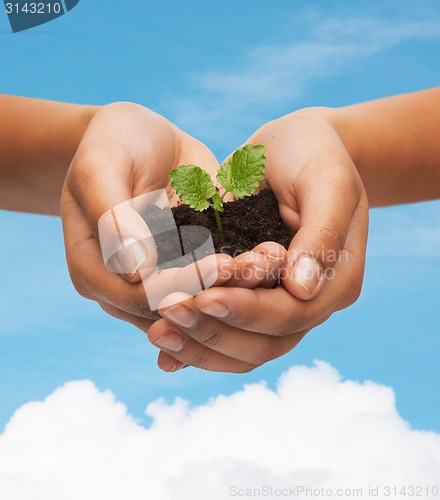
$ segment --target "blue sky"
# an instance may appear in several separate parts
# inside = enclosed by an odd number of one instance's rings
[[[70,13],[49,24],[25,33],[11,35],[6,16],[0,12],[0,92],[81,103],[103,104],[117,100],[136,101],[163,114],[208,144],[220,160],[265,121],[302,107],[313,105],[337,106],[438,85],[440,73],[440,18],[437,1],[362,2],[334,1],[315,2],[242,0],[211,1],[83,0]],[[436,385],[440,377],[438,312],[440,272],[440,202],[373,211],[365,285],[360,301],[310,334],[294,352],[246,376],[199,372],[193,369],[170,375],[156,369],[156,351],[136,329],[106,316],[97,306],[75,295],[65,265],[60,221],[54,218],[1,212],[0,217],[1,240],[0,251],[0,429],[19,405],[45,396],[68,380],[92,379],[100,389],[110,388],[135,416],[142,419],[146,402],[161,396],[171,400],[180,395],[197,404],[217,394],[235,392],[245,383],[265,379],[272,385],[283,370],[295,363],[310,364],[315,358],[331,362],[345,377],[379,382],[394,387],[399,411],[414,427],[440,431],[440,396]]]

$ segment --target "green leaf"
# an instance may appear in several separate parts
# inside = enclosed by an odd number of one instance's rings
[[[265,156],[266,148],[262,145],[251,145],[249,144],[236,151],[228,162],[223,164],[217,174],[217,181],[221,184],[225,191],[233,194],[240,198],[254,194],[256,190],[264,178],[265,166],[266,160]]]
[[[199,167],[191,164],[192,165],[183,165],[178,168],[171,171],[168,176],[171,181],[172,186],[181,200],[192,208],[198,211],[203,211],[210,206],[208,199],[212,198],[217,193],[213,182],[209,174]]]
[[[217,191],[213,196],[212,198],[213,202],[213,207],[214,209],[220,211],[218,212],[223,212],[224,210],[223,203],[221,198]]]

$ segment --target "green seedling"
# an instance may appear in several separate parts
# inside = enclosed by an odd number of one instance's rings
[[[218,183],[223,189],[223,193],[219,194],[209,174],[201,168],[193,164],[183,165],[171,171],[168,176],[174,189],[181,200],[193,209],[201,212],[211,207],[214,211],[216,221],[219,232],[223,231],[219,212],[224,212],[223,201],[227,193],[231,193],[240,199],[254,194],[264,178],[266,159],[265,155],[266,149],[263,145],[255,145],[248,144],[235,152],[229,160],[220,166],[216,178]]]

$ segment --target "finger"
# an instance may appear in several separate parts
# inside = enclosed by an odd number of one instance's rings
[[[116,103],[104,107],[95,117],[87,129],[73,161],[67,180],[70,189],[79,202],[95,229],[101,216],[113,207],[142,193],[165,187],[167,170],[164,176],[164,165],[172,167],[178,145],[176,129],[164,118],[140,106],[127,103]]]
[[[143,332],[147,334],[148,330],[151,326],[158,318],[153,319],[143,318],[140,317],[119,309],[107,303],[101,302],[100,301],[99,305],[102,310],[111,316],[122,321],[127,322],[135,326]]]
[[[144,194],[156,190],[159,180],[163,189],[166,185],[166,175],[162,165],[171,165],[174,157],[175,141],[172,127],[163,119],[143,108],[121,104],[117,104],[103,108],[90,124],[72,163],[67,179],[68,188],[80,204],[95,233],[99,234],[105,262],[113,272],[118,272],[131,281],[139,281],[140,277],[136,273],[141,266],[148,268],[154,265],[156,258],[156,251],[153,238],[144,218],[136,210],[135,204],[131,200],[136,197],[135,185],[142,184]],[[144,133],[146,138],[139,147],[137,135],[141,129]],[[135,183],[138,170],[142,172],[141,178]]]
[[[172,356],[164,351],[160,350],[158,358],[157,363],[160,369],[166,372],[175,372],[189,366],[177,360]]]
[[[99,241],[105,265],[112,272],[120,274],[130,282],[139,282],[141,278],[140,269],[144,276],[153,270],[158,260],[158,254],[156,245],[152,234],[144,219],[134,208],[130,200],[114,207],[102,215],[98,223]]]
[[[99,305],[104,312],[115,318],[131,324],[146,334],[148,334],[148,331],[153,322],[152,320],[144,319],[130,314],[105,303],[100,303]],[[158,364],[163,371],[172,372],[177,371],[183,368],[185,364],[177,360],[165,352],[161,352],[159,356]]]
[[[84,216],[83,211],[74,197],[66,190],[63,195],[63,201],[61,209],[66,253],[70,273],[74,286],[83,297],[101,302],[106,302],[116,307],[141,316],[151,315],[144,288],[142,283],[131,284],[123,280],[120,276],[109,271],[105,266],[100,248],[88,221]]]
[[[341,254],[339,259],[328,278],[332,281],[332,286],[335,290],[339,284],[339,290],[335,292],[335,298],[333,303],[334,311],[343,309],[351,305],[358,299],[361,292],[365,267],[366,250],[368,233],[369,215],[368,201],[366,196],[362,196],[361,200],[353,216],[347,236],[344,250]],[[338,296],[340,300],[335,300]]]
[[[157,310],[165,303],[169,306],[196,295],[203,290],[215,285],[220,286],[229,280],[235,273],[236,263],[230,256],[222,254],[215,254],[183,267],[173,267],[169,269],[157,269],[149,273],[144,276],[142,268],[141,271],[143,285],[147,295],[149,305],[152,310]]]
[[[261,365],[285,353],[298,343],[302,336],[276,337],[243,330],[225,324],[220,321],[202,313],[196,308],[194,299],[190,298],[170,307],[160,308],[160,315],[165,318],[197,342],[221,354],[255,365]],[[157,335],[156,326],[150,333],[150,337]],[[182,362],[184,359],[179,358]]]
[[[206,370],[217,372],[225,372],[240,373],[249,372],[257,366],[226,356],[203,345],[193,339],[176,326],[164,319],[161,319],[153,324],[148,331],[148,337],[151,343],[173,358],[175,362]],[[174,365],[171,361],[165,361],[159,357],[159,366],[166,371],[171,371],[175,370]]]
[[[159,358],[159,366],[166,371],[175,371],[176,361],[182,365],[186,365],[210,371],[221,372],[243,373],[253,370],[256,366],[221,354],[195,341],[173,325],[164,319],[154,323],[148,332],[148,336],[151,343],[159,348],[175,361],[174,362],[168,361],[168,364]]]
[[[183,347],[177,352],[174,344],[170,343],[169,335],[175,335],[175,326],[163,321],[156,322],[150,331],[149,337],[156,346],[167,345],[161,351],[158,361],[159,367],[165,371],[175,371],[185,366],[192,366],[192,360],[198,360],[201,354],[206,357],[202,368],[214,371],[229,371],[230,364],[225,364],[225,358],[218,358],[214,352],[221,352],[230,359],[243,359],[243,354],[247,360],[246,364],[235,365],[235,370],[248,371],[250,367],[256,367],[287,353],[297,345],[310,329],[283,337],[272,337],[272,345],[267,346],[267,336],[256,333],[252,333],[252,354],[248,354],[248,347],[238,345],[228,337],[228,328],[224,326],[224,340],[221,336],[216,338],[213,334],[203,333],[202,342],[183,342]],[[200,344],[210,348],[208,350],[200,350]],[[312,326],[317,326],[326,319],[326,317]],[[223,353],[218,346],[227,346]],[[183,337],[185,332],[179,329],[179,335]],[[188,335],[195,337],[195,333],[191,331]],[[209,329],[209,324],[204,324],[205,328]],[[223,363],[221,368],[217,362]]]
[[[297,200],[300,216],[300,227],[289,246],[286,270],[283,280],[283,284],[290,293],[299,299],[308,300],[316,296],[327,281],[326,276],[326,271],[333,268],[340,258],[354,212],[358,206],[362,195],[362,187],[349,157],[344,152],[325,157],[317,156],[311,158],[307,168],[298,177],[296,186]],[[322,178],[320,171],[325,173],[325,187],[316,180]]]
[[[351,305],[358,298],[361,288],[364,264],[364,244],[361,239],[365,231],[359,217],[354,217],[353,222],[354,230],[349,232],[347,240],[347,250],[343,258],[334,268],[334,275],[329,279],[325,290],[312,301],[304,301],[293,296],[283,287],[278,287],[272,290],[268,290],[260,288],[253,290],[234,288],[214,288],[203,292],[195,298],[195,306],[201,311],[229,325],[248,330],[274,335],[284,335],[309,328],[318,321],[325,317],[329,317],[333,312]]]
[[[214,181],[216,181],[216,175],[219,167],[217,159],[211,151],[202,143],[186,133],[179,130],[181,145],[180,153],[177,166],[184,164],[193,164],[199,166],[209,173]]]
[[[212,371],[242,373],[247,372],[262,364],[281,356],[295,347],[308,331],[298,332],[292,335],[284,337],[275,337],[240,331],[226,326],[202,315],[200,316],[197,328],[191,329],[180,328],[166,320],[160,320],[154,323],[150,321],[119,310],[107,304],[99,304],[103,310],[114,317],[130,323],[147,333],[150,341],[161,350],[158,361],[159,367],[168,372],[176,371],[186,366],[191,366]],[[245,341],[240,340],[243,335],[249,338]],[[188,300],[184,306],[190,305]],[[242,362],[243,357],[246,361]]]
[[[257,252],[264,255],[270,260],[277,262],[282,262],[286,255],[286,249],[280,244],[276,242],[271,241],[267,241],[260,244],[255,247],[252,251]]]
[[[215,318],[228,325],[245,330],[276,336],[283,336],[306,330],[313,327],[325,318],[329,317],[335,309],[335,303],[340,304],[338,293],[344,292],[344,287],[332,282],[329,291],[312,302],[303,301],[292,296],[288,291],[281,287],[270,290],[259,288],[252,290],[236,288],[214,288],[203,292],[194,299],[195,308],[206,314]]]
[[[278,336],[286,335],[303,330],[309,327],[328,311],[321,311],[322,304],[308,303],[295,298],[283,287],[278,287],[270,290],[262,288],[253,289],[229,288],[219,287],[204,291],[195,298],[195,307],[202,312],[219,320],[228,325],[249,331]]]
[[[281,276],[285,267],[287,256],[287,251],[283,246],[276,242],[268,241],[258,245],[251,251],[258,253],[264,257],[267,270],[266,276],[253,286],[255,287],[272,288],[276,285],[281,283]],[[239,283],[237,286],[241,286]]]
[[[93,229],[93,234],[98,233],[104,261],[110,271],[121,274],[130,281],[139,282],[140,278],[137,272],[142,265],[147,268],[153,266],[157,259],[156,247],[150,231],[145,221],[135,209],[130,201],[132,197],[129,170],[123,163],[130,161],[116,154],[109,159],[106,152],[94,150],[93,154],[85,154],[80,152],[75,158],[68,179],[68,186],[83,210]],[[102,168],[105,164],[109,169],[104,173]],[[92,191],[88,186],[94,186]]]
[[[223,355],[208,348],[197,342],[187,335],[182,331],[164,319],[157,321],[152,324],[150,320],[138,317],[117,309],[104,303],[99,305],[103,310],[114,317],[132,324],[148,335],[150,342],[165,353],[160,355],[158,362],[162,370],[170,372],[176,371],[186,365],[217,372],[226,372],[241,373],[249,371],[255,368],[255,366]]]
[[[131,284],[122,279],[119,275],[112,273],[105,267],[99,246],[93,235],[88,221],[84,217],[78,202],[67,192],[63,199],[62,211],[66,253],[69,264],[69,270],[75,287],[82,296],[100,302],[105,302],[119,309],[140,317],[157,319],[157,315],[152,313],[147,297],[148,283]],[[217,278],[213,285],[220,285],[227,281],[234,272],[234,262],[231,257],[224,255],[215,256],[218,267]]]
[[[268,288],[272,288],[275,284],[280,282],[284,260],[286,253],[286,249],[277,243],[273,242],[266,242],[257,246],[250,252],[246,252],[235,258],[236,271],[229,281],[224,285],[230,287],[254,288],[258,286]]]
[[[292,296],[283,286],[270,290],[261,289],[251,290],[232,288],[214,288],[203,292],[195,298],[195,305],[199,310],[232,326],[248,330],[275,335],[282,335],[309,328],[318,321],[330,316],[334,311],[342,309],[350,305],[356,301],[360,294],[364,269],[366,238],[368,223],[368,202],[363,198],[352,219],[346,241],[346,248],[342,257],[333,268],[333,275],[329,276],[326,288],[312,301],[304,301]]]

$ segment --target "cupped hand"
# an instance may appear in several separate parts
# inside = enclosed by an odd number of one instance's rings
[[[160,317],[150,310],[139,272],[144,263],[150,265],[149,258],[154,255],[154,244],[149,247],[140,243],[151,242],[151,234],[145,222],[129,204],[120,211],[122,215],[118,220],[118,236],[122,235],[127,244],[127,251],[122,254],[124,274],[117,274],[106,268],[101,251],[98,233],[98,226],[103,215],[119,204],[143,194],[166,188],[171,205],[176,204],[177,200],[168,180],[169,171],[185,163],[200,164],[213,175],[218,166],[215,156],[204,145],[181,131],[161,116],[139,105],[128,103],[116,103],[104,107],[96,114],[88,127],[68,172],[63,191],[61,205],[67,260],[72,280],[79,293],[85,297],[97,301],[103,309],[113,316],[135,323],[136,318],[141,318],[149,322]],[[217,284],[224,282],[232,271],[234,261],[226,255],[217,257],[219,272]]]
[[[276,195],[283,220],[296,233],[286,253],[270,242],[258,251],[266,256],[272,252],[279,259],[277,267],[282,269],[282,285],[272,289],[264,288],[214,287],[176,306],[161,309],[162,318],[149,329],[149,339],[162,350],[159,357],[159,366],[168,372],[188,365],[215,371],[247,372],[291,350],[308,331],[328,319],[332,313],[351,305],[358,298],[362,285],[368,227],[368,203],[365,191],[355,166],[336,130],[329,121],[325,108],[300,111],[268,123],[261,128],[246,142],[265,145],[267,149],[266,184]],[[141,321],[138,326],[147,330]]]

